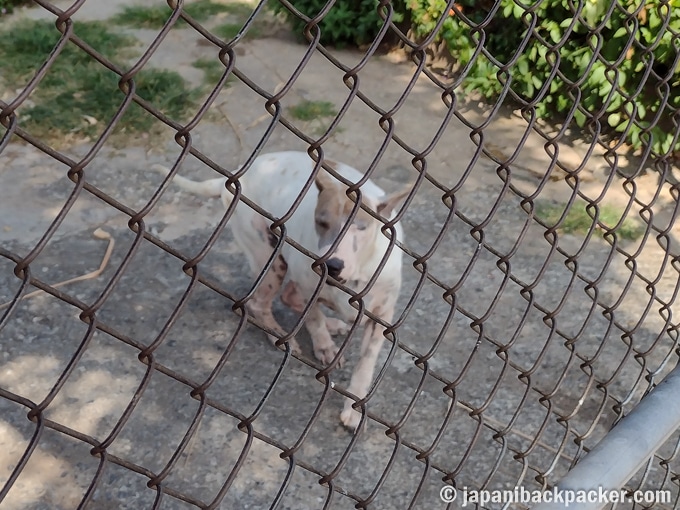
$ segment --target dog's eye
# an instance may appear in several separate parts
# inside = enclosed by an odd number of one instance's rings
[[[365,230],[367,228],[367,224],[363,222],[359,222],[355,223],[356,228],[361,231]]]
[[[323,230],[326,230],[330,228],[330,224],[327,221],[323,220],[317,220],[316,223],[317,227]]]

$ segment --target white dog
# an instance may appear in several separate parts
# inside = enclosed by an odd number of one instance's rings
[[[286,235],[313,253],[326,254],[337,238],[355,204],[346,194],[347,187],[321,168],[315,180],[291,218],[285,223]],[[305,152],[290,152],[267,153],[258,157],[240,179],[243,195],[277,218],[285,215],[301,192],[314,167],[314,162]],[[313,260],[285,242],[281,252],[247,304],[250,314],[275,335],[268,335],[273,342],[286,334],[272,314],[272,303],[283,286],[284,278],[288,280],[281,296],[283,302],[298,313],[307,305],[321,277],[310,268]],[[389,240],[380,230],[382,223],[360,208],[347,231],[327,260],[328,275],[357,292],[364,289],[387,252]],[[318,300],[311,305],[305,324],[312,338],[314,354],[324,364],[330,363],[339,351],[330,335],[348,331],[344,322],[325,316],[320,307],[320,302],[350,321],[356,320],[357,310],[348,304],[349,295],[332,285],[324,284]],[[255,274],[259,274],[267,262],[278,239],[269,229],[270,221],[240,201],[229,221],[234,236]],[[388,323],[392,320],[401,284],[402,258],[401,250],[394,246],[380,274],[364,300],[366,310]],[[367,324],[362,340],[360,360],[352,375],[348,391],[360,398],[365,397],[371,384],[378,355],[384,340],[384,327],[364,317]],[[392,219],[395,209],[409,192],[411,187],[389,196],[370,180],[360,187],[363,205],[386,219]],[[209,197],[221,197],[226,208],[234,196],[226,189],[224,177],[197,182],[175,175],[174,182],[187,191]],[[358,182],[363,176],[359,171],[347,165],[326,160],[326,164],[348,181]],[[347,399],[340,419],[347,428],[355,429],[360,421],[360,414],[351,407],[355,400]],[[398,240],[403,241],[402,227],[398,223],[394,226]],[[289,343],[292,351],[300,353],[294,337]],[[167,175],[168,168],[155,165],[156,169]]]

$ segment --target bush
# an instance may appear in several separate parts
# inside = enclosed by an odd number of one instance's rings
[[[378,34],[383,22],[378,13],[378,0],[337,0],[332,8],[319,23],[318,26],[321,31],[320,42],[325,45],[344,46],[358,46],[370,43]],[[307,17],[314,18],[325,6],[328,0],[292,0],[292,5]],[[291,24],[295,33],[302,36],[306,22],[291,12],[279,3],[275,3],[276,11],[283,12]],[[395,11],[394,22],[402,21],[404,11],[403,7]]]
[[[458,5],[464,17],[449,13],[437,38],[444,41],[464,73],[466,90],[474,89],[487,98],[496,99],[504,87],[508,87],[511,96],[523,103],[534,105],[539,117],[561,114],[581,127],[590,122],[599,121],[610,126],[636,148],[650,146],[656,155],[665,155],[680,148],[680,143],[672,132],[677,129],[669,119],[680,107],[680,67],[677,63],[678,51],[671,34],[680,31],[680,10],[661,0],[649,0],[638,10],[639,2],[631,0],[614,4],[603,0],[587,0],[580,12],[574,12],[575,4],[566,0],[544,0],[538,3],[532,14],[513,0],[503,0],[490,23],[480,30],[476,27],[487,17],[489,3],[464,0]],[[407,0],[416,36],[423,37],[431,33],[446,8],[445,0]],[[476,51],[483,35],[489,57]],[[536,23],[526,45],[522,44],[534,19]],[[503,72],[499,66],[511,65]]]
[[[680,150],[680,142],[676,136],[680,98],[680,72],[678,40],[673,34],[680,32],[680,9],[667,0],[623,0],[617,2],[590,0],[578,4],[569,0],[542,0],[532,4],[525,0],[500,0],[498,9],[490,13],[497,3],[462,0],[448,13],[446,0],[393,0],[396,21],[409,20],[414,35],[422,40],[433,32],[442,16],[446,17],[435,40],[443,42],[464,76],[464,89],[476,91],[494,101],[505,91],[520,104],[533,106],[539,119],[557,115],[569,123],[574,122],[580,127],[597,122],[624,139],[635,148],[650,147],[657,157]],[[377,12],[378,0],[338,0],[319,24],[322,44],[359,45],[372,41],[383,22]],[[316,16],[326,4],[326,0],[293,0],[295,7],[308,17]],[[302,34],[305,23],[278,4],[292,22],[296,32]]]
[[[5,14],[11,13],[15,7],[17,7],[30,4],[32,0],[0,0],[0,15]]]

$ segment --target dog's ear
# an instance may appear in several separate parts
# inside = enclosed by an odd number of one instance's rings
[[[396,207],[401,204],[401,203],[412,190],[412,185],[408,185],[403,189],[388,196],[378,204],[376,211],[380,214],[386,218],[389,218]]]
[[[322,168],[319,170],[315,179],[315,185],[320,193],[323,189],[327,189],[338,185],[338,181],[331,175]]]

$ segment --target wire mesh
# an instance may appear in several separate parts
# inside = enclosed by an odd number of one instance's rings
[[[672,176],[673,154],[645,150],[639,158],[624,158],[625,145],[603,134],[601,119],[582,107],[578,82],[558,74],[589,122],[579,130],[572,116],[557,127],[536,120],[536,103],[512,97],[518,113],[510,115],[503,108],[513,95],[507,79],[497,103],[480,109],[461,92],[467,67],[445,76],[432,70],[430,49],[444,16],[428,36],[418,40],[395,27],[393,7],[383,0],[378,8],[384,23],[376,39],[359,54],[330,50],[319,44],[319,23],[334,6],[332,2],[310,19],[285,0],[280,5],[305,21],[304,39],[286,78],[255,75],[245,36],[266,8],[260,1],[234,39],[223,40],[183,11],[183,2],[169,2],[168,19],[133,64],[122,68],[78,37],[78,16],[87,0],[63,8],[38,0],[62,37],[31,80],[0,104],[0,153],[13,173],[7,183],[19,182],[31,158],[14,159],[13,151],[30,153],[62,187],[46,197],[21,198],[29,209],[52,203],[45,228],[29,234],[30,214],[21,233],[0,247],[4,301],[0,321],[4,359],[0,384],[5,469],[0,507],[15,508],[445,508],[439,490],[446,484],[472,489],[549,488],[675,366],[678,336],[673,314],[679,278],[675,233],[678,189]],[[225,175],[236,197],[255,208],[276,235],[275,252],[287,242],[317,262],[320,258],[285,236],[288,217],[276,218],[241,193],[240,182],[258,154],[294,145],[331,172],[327,157],[343,160],[392,191],[398,183],[415,183],[393,222],[403,222],[404,283],[394,319],[386,325],[386,342],[369,395],[356,403],[367,425],[349,433],[337,421],[349,376],[348,367],[322,366],[308,353],[293,355],[284,336],[277,351],[270,346],[246,306],[275,257],[256,275],[246,276],[242,255],[235,251],[228,227],[232,212],[173,191],[170,182],[123,165],[112,148],[116,127],[135,104],[153,117],[176,148],[158,156],[181,174]],[[55,148],[22,128],[22,112],[64,48],[70,45],[119,76],[120,107],[91,141],[76,151]],[[182,18],[222,65],[221,75],[186,122],[168,117],[158,105],[137,95],[136,81]],[[219,104],[233,112],[244,106],[230,96],[219,103],[231,80],[249,95],[252,125],[245,158],[203,142],[218,126],[210,117]],[[625,489],[671,491],[671,502],[631,504],[635,508],[675,508],[678,491],[677,434],[651,458]],[[287,108],[298,86],[315,87],[325,72],[334,79],[339,110],[321,131],[295,121]],[[401,40],[411,62],[384,79],[401,83],[398,93],[386,98],[370,73],[387,33]],[[75,220],[85,205],[100,213],[108,248],[91,240]],[[347,132],[345,150],[333,139],[354,116],[373,129],[370,140]],[[488,18],[476,24],[451,1],[445,8],[483,36],[501,3],[490,5]],[[565,233],[569,210],[585,209],[588,225],[582,232]],[[499,77],[511,77],[515,61],[496,62],[480,35],[477,51],[500,67]],[[659,87],[660,106],[678,137],[678,111]],[[538,214],[545,198],[565,197],[556,220]],[[338,339],[352,366],[358,357],[358,333]],[[73,284],[52,276],[81,274],[96,264],[104,249],[102,270]],[[300,332],[308,311],[299,316],[280,309],[287,331]],[[629,216],[643,225],[637,239],[628,242],[621,233]],[[623,211],[615,221],[603,219],[606,204],[613,200]],[[193,233],[176,238],[169,234],[173,222],[189,224]],[[565,160],[578,137],[583,156],[574,164]],[[363,314],[363,293],[348,289],[348,297]],[[594,50],[592,57],[615,70],[617,63]],[[102,172],[108,158],[126,171]],[[452,133],[468,135],[460,152]],[[529,6],[524,22],[532,28],[535,8]],[[429,121],[418,126],[414,111]],[[544,36],[531,28],[525,38]],[[552,52],[560,46],[542,39]],[[476,507],[502,508],[501,502]]]

